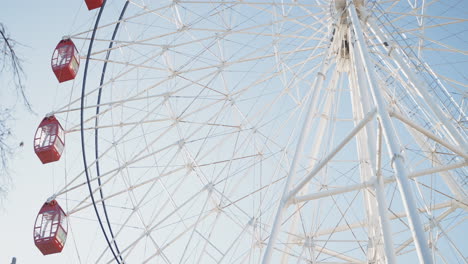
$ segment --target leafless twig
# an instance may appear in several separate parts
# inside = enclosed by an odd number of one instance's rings
[[[17,97],[22,99],[23,104],[29,112],[33,112],[31,105],[26,95],[24,82],[25,78],[25,73],[22,66],[22,60],[17,55],[15,50],[20,44],[10,37],[3,24],[0,23],[0,76],[10,74],[9,78],[11,78],[14,84],[13,89],[15,90]],[[14,154],[15,146],[8,141],[11,139],[12,132],[9,124],[12,120],[12,109],[2,106],[0,109],[0,205],[8,191],[11,182],[11,178],[9,174],[9,161]]]
[[[0,68],[0,73],[7,71],[11,71],[12,73],[16,89],[15,89],[22,99],[24,104],[29,111],[33,111],[30,103],[26,96],[24,83],[25,75],[24,71],[22,67],[22,61],[17,55],[15,51],[15,46],[19,44],[14,40],[10,38],[8,33],[6,31],[4,26],[0,22],[0,51],[1,55]]]

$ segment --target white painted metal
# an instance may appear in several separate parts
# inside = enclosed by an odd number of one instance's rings
[[[442,111],[437,103],[433,99],[429,93],[425,83],[418,78],[404,61],[401,56],[400,52],[393,52],[394,47],[392,42],[385,39],[381,30],[377,28],[377,27],[371,18],[366,22],[369,23],[370,28],[381,42],[385,42],[389,43],[387,49],[389,50],[389,54],[395,61],[404,73],[409,79],[412,83],[412,86],[418,91],[418,95],[422,97],[427,105],[442,124],[447,133],[457,145],[458,145],[463,149],[468,149],[468,145],[467,141],[459,132],[453,125],[452,123]]]
[[[408,216],[409,223],[412,231],[420,262],[425,263],[432,263],[432,254],[426,243],[427,240],[422,227],[421,221],[416,211],[415,201],[408,181],[406,168],[404,163],[404,159],[400,151],[398,144],[398,138],[393,127],[382,96],[380,91],[376,84],[369,62],[370,62],[366,45],[364,39],[364,37],[354,4],[349,6],[349,8],[352,26],[356,34],[356,41],[359,51],[359,56],[362,61],[367,76],[374,100],[376,104],[379,120],[385,136],[385,140],[388,146],[389,155],[392,157],[392,161],[396,174],[395,174],[405,210]]]
[[[323,158],[321,162],[316,165],[312,171],[290,190],[285,198],[286,202],[289,203],[298,192],[329,162],[345,145],[349,143],[358,132],[376,115],[376,111],[374,110],[366,114],[366,115],[349,133],[327,156]]]
[[[328,89],[327,87],[328,93],[326,97],[326,102],[323,111],[320,115],[317,105],[313,105],[312,109],[314,109],[314,116],[320,116],[318,123],[317,129],[318,133],[316,137],[319,138],[323,138],[328,126],[333,121],[327,117],[333,116],[332,111],[332,106],[330,102],[334,99],[337,92],[338,87],[342,88],[342,81],[343,83],[342,73],[335,71],[333,74]],[[292,234],[297,233],[297,227],[300,216],[299,214],[296,214],[294,219],[288,232],[290,235],[288,235],[288,240],[282,255],[281,263],[288,263],[290,253],[290,249],[287,244],[292,243],[294,237]],[[320,154],[320,150],[326,149],[331,146],[326,146],[325,141],[319,143],[314,145],[309,155],[312,157],[318,157]],[[299,193],[301,195],[307,192],[308,186],[307,184]],[[313,158],[309,165],[312,168],[316,162]],[[315,103],[317,104],[317,100]]]
[[[83,110],[85,139],[91,188],[100,212],[106,202],[114,238],[126,263],[317,263],[393,263],[426,262],[428,257],[438,263],[462,262],[466,247],[458,236],[466,223],[467,201],[463,175],[467,170],[466,130],[451,117],[440,111],[438,97],[429,102],[424,95],[433,85],[421,88],[418,75],[429,76],[443,88],[444,100],[455,107],[464,106],[456,103],[466,85],[460,75],[443,76],[433,61],[424,62],[429,53],[466,54],[454,38],[438,39],[430,30],[445,30],[457,33],[457,40],[467,41],[460,31],[467,19],[446,14],[437,16],[432,8],[446,5],[440,2],[410,1],[319,0],[313,3],[301,1],[216,1],[130,2],[128,12],[121,21],[114,20],[121,1],[108,1],[90,56]],[[73,165],[82,153],[75,149],[79,142],[75,137],[81,125],[77,120],[81,99],[75,90],[59,89],[57,102],[67,102],[53,112],[67,129],[67,148],[64,158],[66,177],[53,196],[63,201],[75,231],[77,224],[95,225],[83,170]],[[92,239],[82,232],[75,234],[77,252],[96,264],[116,262],[99,234]],[[72,39],[80,46],[88,45],[90,28],[73,29]],[[121,29],[110,49],[110,31],[120,22]],[[109,65],[101,86],[99,81],[103,62]],[[421,67],[409,67],[409,50]],[[465,112],[460,108],[456,120],[460,121]],[[84,248],[90,241],[94,244],[91,250]],[[95,134],[99,143],[98,150],[94,144]],[[102,101],[95,100],[102,91]],[[454,88],[453,96],[446,90]],[[398,36],[393,42],[388,36]]]
[[[299,203],[307,201],[319,199],[324,197],[328,197],[336,195],[360,190],[371,187],[376,184],[375,179],[370,181],[344,187],[338,188],[333,189],[333,190],[317,192],[312,194],[308,194],[300,196],[296,196],[292,202],[293,203]],[[451,170],[464,167],[468,165],[468,162],[464,162],[460,163],[456,163],[452,165],[433,168],[426,170],[413,173],[409,174],[408,178],[412,179],[414,178]],[[383,178],[384,184],[394,183],[396,180],[395,176]]]
[[[413,128],[417,131],[423,134],[429,138],[444,146],[448,149],[453,151],[455,153],[462,157],[466,160],[468,160],[468,153],[466,149],[465,150],[451,144],[450,143],[443,140],[429,131],[428,131],[422,127],[401,115],[393,111],[389,113],[390,115],[391,116],[396,118]]]
[[[466,151],[459,147],[452,145],[452,143],[446,140],[441,139],[426,129],[398,113],[394,109],[390,110],[390,115],[395,117],[428,137],[458,154],[466,160]],[[441,174],[442,178],[450,189],[458,199],[463,201],[467,200],[467,195],[464,189],[460,187],[460,183],[455,180],[452,175],[446,171],[442,171]],[[368,19],[366,20],[369,25],[370,29],[376,36],[379,43],[387,43],[387,52],[390,54],[395,52],[393,51],[399,49],[386,38],[384,33],[380,30],[378,28],[375,22],[375,19],[371,17],[367,17]],[[413,134],[413,138],[417,141],[421,148],[426,151],[430,151],[419,136]],[[420,102],[419,107],[427,107],[428,104],[421,100],[418,95],[415,99]],[[366,16],[369,15],[365,9],[360,11]],[[432,108],[437,108],[434,102],[431,103]],[[434,72],[427,66],[430,70],[430,73],[434,75]],[[460,113],[464,113],[463,109],[459,109]],[[438,125],[434,123],[436,129]],[[435,78],[438,80],[437,75]],[[454,105],[458,108],[457,104]],[[453,101],[453,98],[449,99]]]
[[[357,154],[359,158],[360,174],[361,182],[368,182],[377,174],[376,147],[376,134],[375,121],[368,124],[362,132],[357,135]],[[352,107],[355,123],[368,111],[373,108],[372,99],[369,93],[369,90],[363,81],[364,80],[362,67],[358,66],[353,51],[354,47],[349,44],[349,61],[351,72],[349,73],[351,82]],[[364,205],[366,209],[366,217],[369,221],[368,228],[369,237],[368,256],[369,261],[379,262],[378,258],[382,258],[383,254],[382,239],[382,234],[379,222],[379,213],[378,209],[379,205],[370,189],[363,190],[364,201]],[[347,36],[352,36],[352,31],[347,29]],[[348,42],[351,43],[351,41],[348,37]]]
[[[313,117],[312,113],[315,110],[311,107],[316,104],[317,97],[309,99],[309,105],[307,108],[307,112],[305,116],[305,120],[300,133],[294,156],[287,175],[280,201],[275,218],[268,241],[267,247],[261,263],[266,264],[270,263],[273,252],[273,248],[275,244],[281,224],[283,215],[283,210],[289,203],[290,196],[289,193],[291,187],[292,181],[296,173],[298,162],[301,158],[303,154],[304,145],[310,130]],[[329,67],[330,66],[329,57],[332,52],[331,48],[327,48],[327,53],[314,82],[314,86],[310,89],[315,92],[321,88]]]
[[[394,242],[393,244],[392,232],[388,214],[387,210],[388,206],[386,201],[385,194],[384,181],[382,175],[382,140],[383,134],[382,129],[379,125],[377,141],[377,154],[376,173],[376,177],[375,188],[378,205],[379,215],[379,219],[383,234],[383,239],[385,251],[385,259],[387,264],[396,263],[396,259],[395,252],[393,248]]]

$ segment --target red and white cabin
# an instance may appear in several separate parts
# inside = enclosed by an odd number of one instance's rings
[[[58,120],[53,115],[44,118],[40,124],[36,132],[34,140],[34,151],[41,161],[44,164],[52,162],[59,160],[63,151],[65,144],[64,131]]]
[[[56,200],[52,200],[52,201],[44,203],[37,216],[33,233],[35,245],[41,251],[43,255],[47,255],[61,252],[64,246],[67,236],[67,221],[65,213]]]
[[[73,42],[70,38],[64,37],[58,44],[54,52],[51,60],[51,64],[53,71],[57,78],[60,83],[63,82],[74,79],[76,76],[79,69],[80,60],[79,59],[79,54],[77,49]]]
[[[100,8],[103,4],[104,0],[85,0],[86,4],[88,8],[88,10],[92,10],[98,8]]]

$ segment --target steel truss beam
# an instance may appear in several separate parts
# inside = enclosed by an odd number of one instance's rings
[[[356,38],[355,43],[357,46],[356,58],[360,58],[364,67],[369,87],[371,91],[374,102],[377,108],[379,122],[382,127],[384,136],[389,154],[392,158],[392,166],[394,167],[396,179],[402,200],[403,205],[408,216],[410,229],[413,235],[418,255],[420,262],[429,264],[433,263],[431,250],[428,247],[426,242],[427,240],[419,216],[416,211],[417,209],[414,197],[407,177],[408,173],[404,161],[404,157],[400,153],[397,134],[391,122],[389,114],[386,108],[386,104],[380,90],[377,86],[374,74],[371,70],[368,48],[364,39],[364,34],[361,27],[360,21],[357,14],[356,8],[353,1],[348,7],[352,27]]]

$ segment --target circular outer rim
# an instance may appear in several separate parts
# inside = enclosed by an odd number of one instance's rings
[[[115,238],[110,222],[105,203],[103,199],[104,196],[102,188],[100,188],[100,194],[106,223],[109,230],[109,235],[106,231],[103,222],[103,220],[98,210],[96,201],[92,190],[88,168],[87,160],[85,151],[86,149],[84,141],[84,100],[86,88],[86,83],[88,71],[88,67],[96,32],[99,26],[101,16],[104,10],[107,1],[105,0],[99,10],[90,40],[85,65],[83,77],[82,90],[80,108],[80,129],[82,153],[83,162],[88,188],[93,205],[96,216],[103,234],[116,262],[119,264],[124,262],[119,249],[118,244]],[[95,131],[95,146],[96,170],[99,187],[101,187],[101,179],[99,178],[100,174],[98,158],[98,121],[96,118],[95,123],[96,126]],[[120,22],[118,22],[115,26],[111,41],[109,44],[109,49],[106,55],[106,60],[110,57],[111,49],[113,45],[113,41],[119,29]],[[100,86],[103,84],[105,77],[107,66],[107,60],[103,66],[100,82]],[[100,87],[97,100],[96,115],[100,112],[99,104],[101,99],[102,87]],[[130,0],[126,0],[119,17],[119,21],[121,21],[121,19],[125,13]]]

